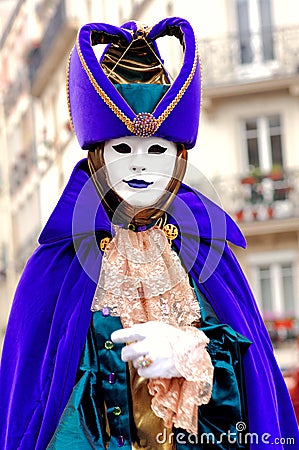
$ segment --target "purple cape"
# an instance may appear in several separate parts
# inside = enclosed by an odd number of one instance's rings
[[[0,450],[30,449],[45,450],[52,436],[75,383],[77,370],[91,318],[90,308],[101,264],[101,255],[95,238],[112,233],[110,222],[87,173],[86,159],[76,166],[68,184],[40,237],[40,245],[28,262],[18,285],[7,329],[0,374]],[[245,241],[238,227],[224,211],[201,194],[183,184],[169,211],[172,223],[177,223],[180,229],[179,237],[174,241],[183,264],[197,283],[199,289],[208,299],[222,323],[227,323],[253,342],[244,358],[245,379],[249,420],[249,431],[258,435],[258,444],[252,443],[251,449],[269,448],[267,442],[274,442],[277,449],[298,448],[298,429],[288,393],[280,371],[274,358],[269,338],[245,277],[226,241],[245,247]],[[286,443],[288,438],[295,438],[295,444],[290,445],[276,443],[282,437]]]

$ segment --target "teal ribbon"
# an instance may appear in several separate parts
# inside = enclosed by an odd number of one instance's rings
[[[116,88],[136,114],[144,112],[152,113],[160,100],[166,92],[169,89],[170,85],[162,84],[138,84],[115,84]]]

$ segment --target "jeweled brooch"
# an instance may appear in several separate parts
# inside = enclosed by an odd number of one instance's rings
[[[153,135],[157,129],[159,125],[159,124],[156,118],[150,113],[146,113],[142,112],[143,113],[140,113],[134,118],[133,123],[134,134],[141,137],[149,137]]]

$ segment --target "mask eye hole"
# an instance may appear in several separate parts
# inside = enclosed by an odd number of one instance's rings
[[[164,147],[158,144],[153,144],[155,145],[151,145],[148,149],[148,154],[162,154],[166,152],[167,148],[168,147]]]
[[[120,143],[120,144],[113,145],[112,148],[117,152],[121,154],[127,154],[131,153],[131,148],[128,144],[124,143]]]

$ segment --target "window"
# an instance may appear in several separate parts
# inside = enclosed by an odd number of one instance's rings
[[[272,21],[271,0],[236,0],[237,23],[238,29],[239,50],[240,54],[239,61],[242,65],[269,61],[274,59],[273,39],[272,28]]]
[[[292,263],[284,263],[286,264],[281,264],[280,269],[281,270],[282,292],[284,301],[283,302],[286,313],[291,315],[295,312],[294,289],[294,268]]]
[[[296,299],[295,278],[295,260],[296,256],[290,251],[278,251],[263,255],[256,255],[256,260],[252,267],[252,275],[253,287],[260,310],[271,339],[275,347],[278,347],[286,341],[290,340],[294,341],[298,337],[299,309]]]
[[[263,172],[269,172],[273,166],[279,166],[283,167],[283,158],[282,139],[281,120],[279,115],[271,115],[247,119],[243,121],[243,126],[245,154],[245,168],[247,172],[254,168],[259,168]]]
[[[251,33],[250,30],[249,21],[248,0],[237,0],[237,15],[239,36],[240,56],[240,60],[241,64],[248,64],[253,62],[253,56],[251,46],[250,37]]]
[[[267,252],[260,254],[250,255],[248,261],[251,267],[251,275],[253,288],[263,317],[267,320],[275,318],[295,317],[299,317],[298,305],[296,301],[295,282],[295,267],[296,255],[294,252],[286,250],[287,251]]]
[[[276,263],[272,263],[268,265],[262,265],[257,268],[258,272],[260,301],[262,310],[265,315],[287,315],[294,316],[295,312],[294,287],[294,270],[292,262],[282,264],[278,262]]]
[[[262,307],[262,311],[265,313],[272,312],[273,310],[273,296],[271,282],[271,273],[270,266],[260,266],[259,268],[258,266],[259,285],[260,295],[260,299]]]
[[[260,25],[261,35],[262,51],[263,61],[268,61],[274,59],[273,39],[272,28],[272,19],[271,4],[271,0],[259,0],[258,4],[260,17]]]

